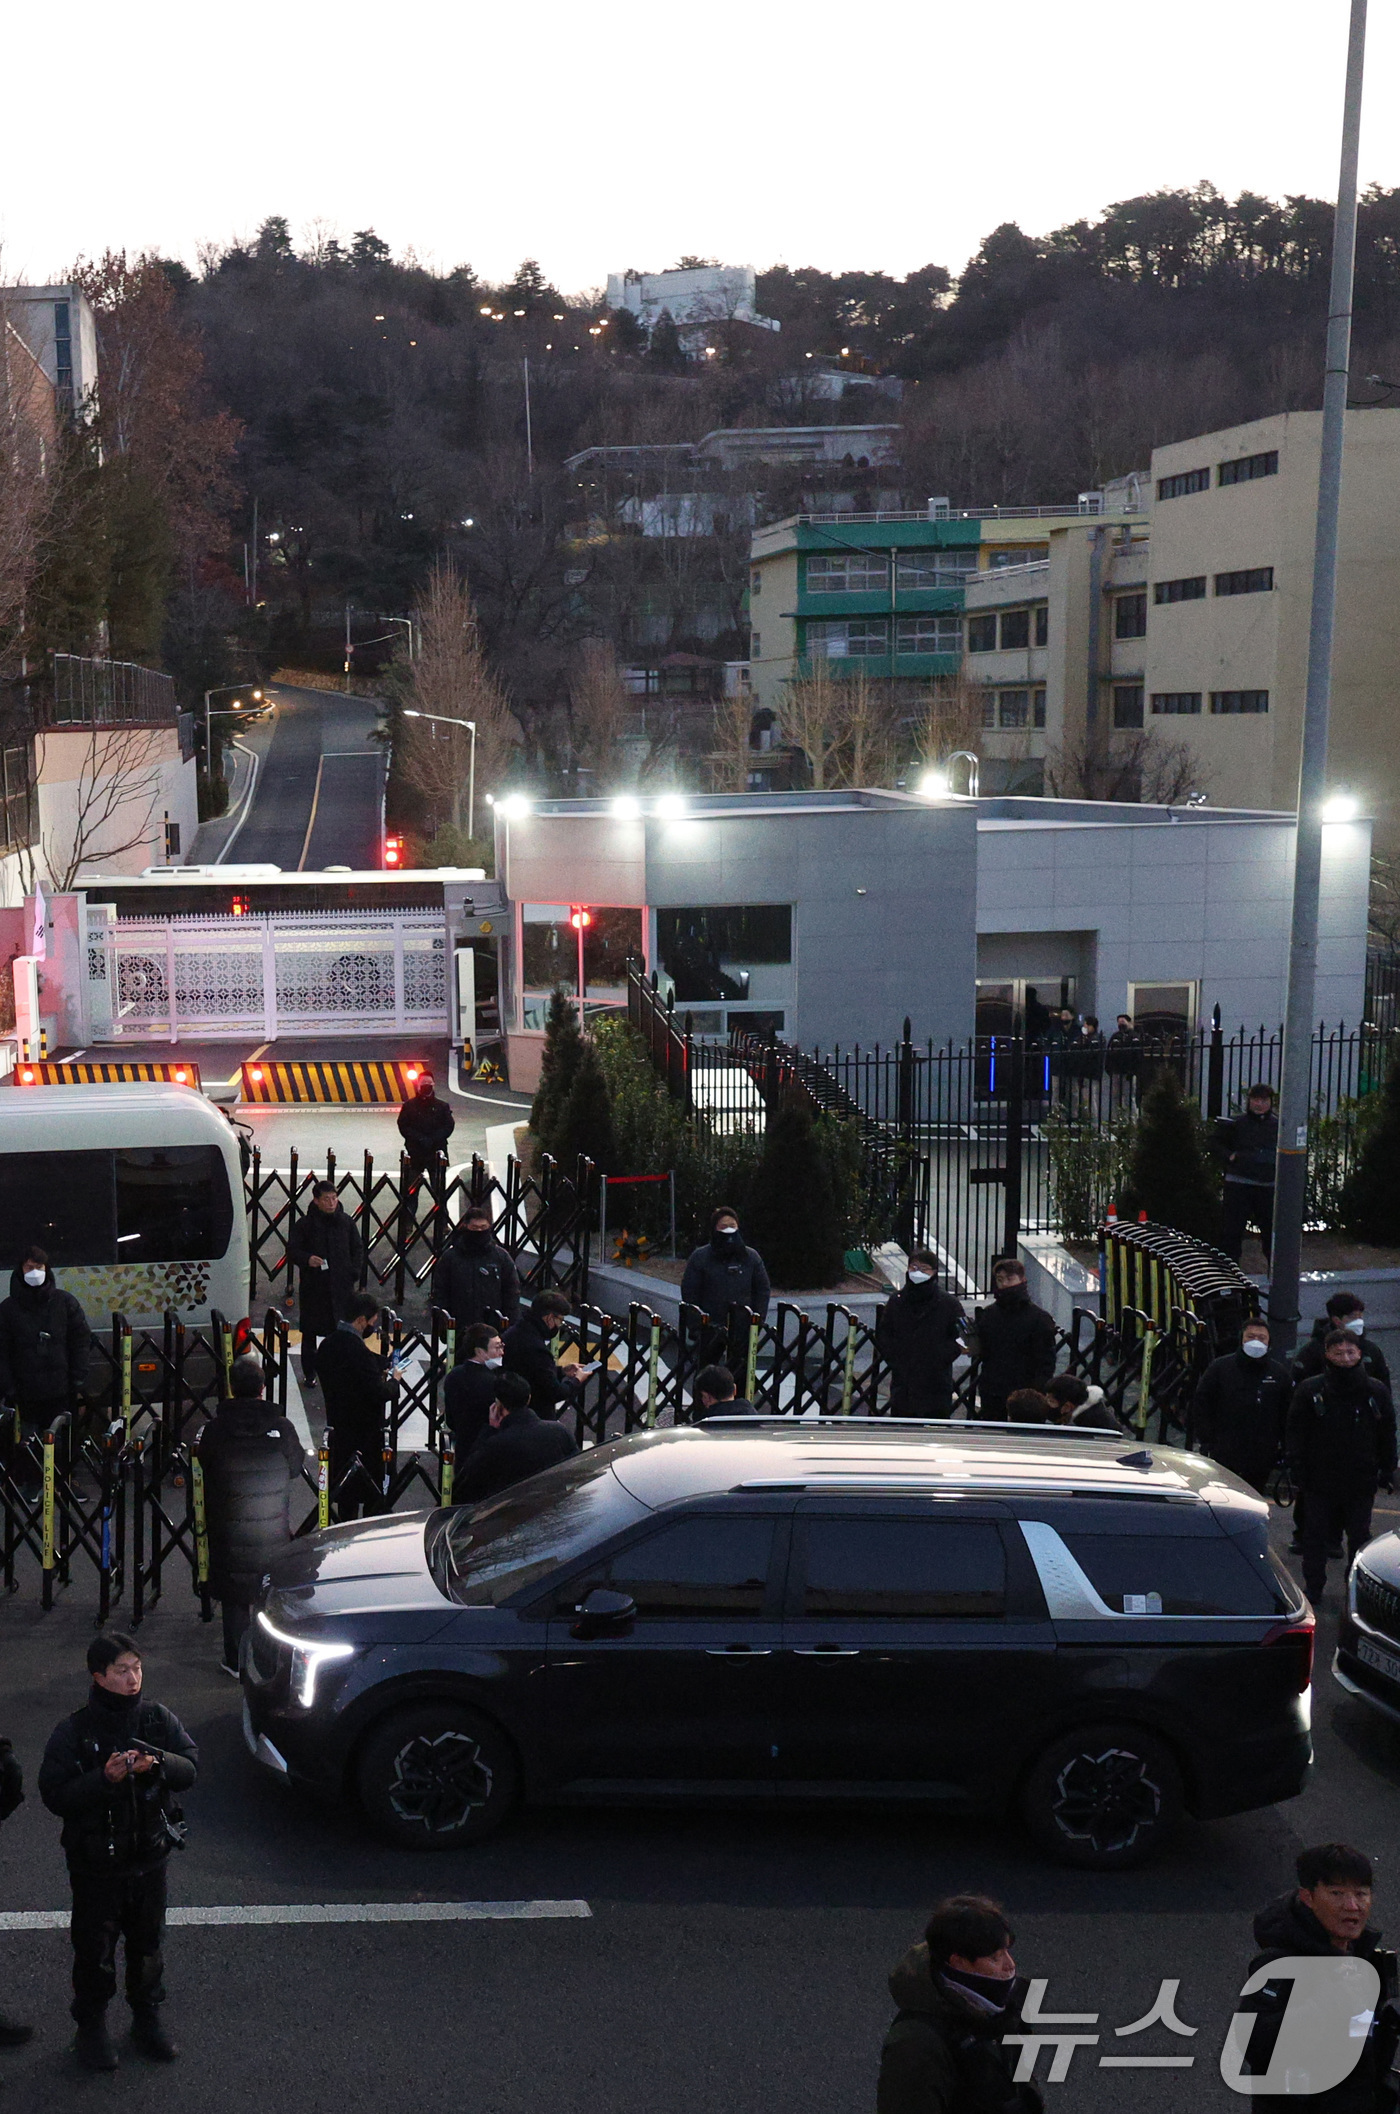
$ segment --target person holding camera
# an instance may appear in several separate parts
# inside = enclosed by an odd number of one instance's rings
[[[44,1805],[63,1820],[62,1840],[72,1889],[73,2017],[77,2025],[76,2053],[85,2068],[114,2071],[119,2061],[106,2024],[106,2010],[116,1991],[116,1955],[119,1941],[125,1948],[125,1981],[134,2045],[153,2060],[170,2061],[179,2053],[161,2019],[167,1860],[185,1836],[178,1797],[197,1780],[197,1746],[171,1710],[142,1698],[143,1670],[138,1648],[130,1637],[110,1630],[93,1638],[85,1658],[92,1684],[86,1706],[59,1723],[48,1741],[37,1782]]]

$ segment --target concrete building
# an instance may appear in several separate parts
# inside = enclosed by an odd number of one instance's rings
[[[60,416],[87,420],[96,413],[98,380],[96,317],[82,289],[75,284],[34,287],[19,286],[3,289],[4,314],[35,357],[54,390]]]
[[[1110,1019],[1121,1011],[1194,1023],[1219,1003],[1227,1026],[1277,1024],[1283,1008],[1291,887],[1293,819],[1285,814],[1059,800],[923,798],[909,793],[855,792],[701,796],[615,806],[600,801],[504,802],[496,807],[496,864],[509,904],[500,982],[512,1086],[528,1091],[536,1081],[548,994],[557,983],[602,1006],[622,1002],[628,958],[643,960],[703,1034],[723,1035],[732,1024],[766,1026],[807,1047],[894,1041],[907,1015],[917,1039],[964,1039],[983,1009],[1020,1008],[1029,982],[1046,998]],[[1317,1012],[1322,1021],[1360,1020],[1364,994],[1370,824],[1328,825]],[[582,934],[570,920],[578,905],[592,913]]]
[[[775,332],[781,330],[780,322],[757,314],[756,276],[754,267],[709,265],[652,273],[625,272],[608,274],[606,304],[610,310],[629,310],[648,331],[666,314],[677,327],[684,345],[688,336],[710,324],[738,322]]]

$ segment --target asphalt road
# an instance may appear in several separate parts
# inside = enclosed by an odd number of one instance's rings
[[[62,1930],[0,1933],[2,2003],[38,2022],[42,2037],[24,2051],[0,2051],[0,2105],[29,2114],[67,2114],[86,2105],[241,2114],[252,2105],[292,2103],[300,2114],[468,2106],[474,2114],[833,2114],[872,2109],[880,2040],[892,2011],[884,1979],[937,1897],[954,1889],[990,1890],[1008,1904],[1021,1971],[1048,1978],[1047,2011],[1098,2014],[1099,2047],[1075,2051],[1065,2083],[1045,2088],[1051,2109],[1127,2114],[1239,2106],[1217,2077],[1218,2051],[1250,1951],[1252,1911],[1285,1886],[1302,1843],[1342,1836],[1378,1859],[1378,1920],[1400,1926],[1400,1735],[1342,1696],[1325,1672],[1334,1622],[1324,1613],[1315,1702],[1317,1765],[1305,1795],[1283,1807],[1184,1830],[1170,1856],[1144,1871],[1105,1879],[1044,1866],[1010,1822],[952,1822],[902,1810],[531,1810],[479,1851],[419,1857],[380,1846],[348,1811],[319,1807],[263,1774],[242,1749],[236,1688],[217,1671],[215,1639],[174,1596],[142,1628],[150,1691],[177,1708],[202,1746],[202,1781],[187,1800],[192,1845],[172,1866],[172,1900],[187,1905],[581,1901],[590,1912],[540,1920],[257,1925],[174,1930],[168,1950],[169,2013],[186,2053],[168,2072],[128,2052],[115,2079],[79,2074],[68,2051],[66,1938]],[[92,1628],[85,1606],[42,1615],[28,1599],[0,1609],[5,1724],[32,1775],[48,1729],[85,1694],[80,1658]],[[0,1909],[58,1909],[66,1902],[56,1824],[33,1796],[4,1829]],[[1118,2041],[1113,2033],[1149,2012],[1163,1979],[1179,1980],[1178,2017],[1200,2030],[1189,2041],[1160,2028]],[[1195,2055],[1193,2070],[1100,2070],[1101,2053]]]
[[[272,863],[288,871],[321,869],[330,864],[376,870],[381,864],[380,811],[384,750],[369,740],[379,721],[375,706],[365,699],[277,686],[277,711],[270,742],[262,757],[248,815],[235,837],[229,859],[236,864]]]

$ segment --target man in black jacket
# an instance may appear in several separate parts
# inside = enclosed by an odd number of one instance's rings
[[[954,1896],[940,1903],[930,1919],[923,1943],[910,1949],[890,1976],[889,1988],[899,2010],[883,2044],[877,2093],[877,2114],[1035,2114],[1044,2104],[1035,2085],[1014,2083],[1017,2053],[1002,2045],[1007,2032],[1018,2033],[1028,1985],[1017,1977],[1011,1949],[1015,1937],[998,1905],[986,1897]]]
[[[22,1767],[8,1738],[0,1738],[0,1825],[23,1803],[24,1796]],[[24,2045],[33,2038],[34,2028],[11,2018],[0,2011],[0,2047],[16,2047]]]
[[[982,1419],[1006,1421],[1008,1396],[1019,1388],[1043,1390],[1054,1372],[1057,1344],[1054,1317],[1031,1302],[1024,1267],[1019,1261],[1005,1259],[996,1263],[992,1272],[993,1304],[976,1310],[969,1348],[978,1364],[979,1415]]]
[[[239,1669],[239,1649],[261,1581],[273,1560],[290,1546],[292,1535],[290,1514],[291,1492],[303,1465],[303,1448],[293,1426],[265,1403],[263,1365],[255,1355],[235,1358],[230,1369],[230,1396],[201,1430],[196,1451],[203,1471],[210,1560],[210,1588],[221,1604],[224,1670],[236,1676]]]
[[[1370,1859],[1347,1844],[1329,1843],[1304,1849],[1295,1861],[1298,1885],[1273,1901],[1254,1918],[1254,1937],[1260,1949],[1250,1963],[1249,1977],[1278,1960],[1361,1958],[1374,1967],[1381,1981],[1381,2000],[1362,2037],[1348,2038],[1355,2063],[1339,2083],[1315,2092],[1291,2065],[1287,2091],[1253,2096],[1252,2106],[1282,2114],[1303,2106],[1323,2114],[1376,2114],[1395,2105],[1384,2083],[1395,2049],[1395,1954],[1380,1948],[1381,1932],[1370,1924],[1373,1878]],[[1239,2003],[1241,2012],[1255,2016],[1242,2069],[1246,2078],[1266,2075],[1289,2004],[1299,2002],[1292,1975],[1282,1975]],[[1321,2035],[1295,2052],[1305,2061],[1313,2053],[1326,2065],[1336,2052]]]
[[[731,1308],[750,1308],[761,1322],[766,1317],[771,1295],[770,1281],[761,1255],[742,1240],[737,1213],[729,1206],[718,1206],[713,1214],[711,1240],[692,1251],[685,1268],[681,1288],[681,1302],[700,1308],[714,1325],[705,1342],[706,1356],[720,1355],[727,1343]]]
[[[1271,1253],[1278,1124],[1274,1090],[1262,1082],[1249,1088],[1245,1111],[1220,1124],[1219,1141],[1225,1157],[1222,1250],[1237,1265],[1241,1259],[1245,1233],[1250,1223],[1256,1225],[1266,1263]]]
[[[454,1492],[460,1502],[481,1502],[579,1452],[577,1444],[560,1423],[537,1415],[530,1405],[529,1384],[517,1374],[503,1373],[499,1378],[495,1400],[489,1414],[489,1429],[474,1447],[458,1476]]]
[[[159,2016],[164,1997],[162,1952],[166,1909],[166,1861],[183,1836],[177,1800],[196,1780],[198,1748],[172,1712],[142,1698],[142,1664],[137,1647],[127,1635],[108,1631],[92,1639],[86,1654],[92,1685],[86,1706],[59,1723],[48,1741],[37,1782],[45,1806],[63,1820],[62,1838],[72,1889],[73,2005],[79,2059],[91,2070],[115,2070],[119,2061],[106,2027],[106,2009],[116,1991],[116,1950],[124,1942],[126,1994],[133,2013],[132,2042],[152,2058],[170,2061],[178,2052]]]
[[[468,1328],[457,1344],[461,1359],[445,1379],[443,1419],[460,1461],[488,1428],[490,1411],[504,1359],[504,1347],[501,1335],[489,1324],[482,1322]]]
[[[9,1297],[0,1305],[0,1397],[18,1407],[24,1429],[42,1432],[61,1412],[73,1410],[86,1380],[91,1334],[83,1309],[75,1297],[57,1286],[44,1249],[31,1245],[24,1250],[20,1266],[11,1276]]]
[[[538,1294],[516,1324],[504,1333],[504,1368],[529,1382],[531,1407],[542,1416],[555,1419],[563,1406],[577,1406],[582,1382],[597,1368],[593,1365],[563,1365],[554,1359],[551,1339],[571,1310],[567,1296],[554,1290]]]
[[[1378,1345],[1365,1336],[1365,1303],[1355,1292],[1343,1290],[1330,1295],[1323,1315],[1314,1320],[1311,1336],[1298,1350],[1291,1368],[1294,1384],[1321,1375],[1325,1366],[1323,1343],[1326,1335],[1337,1328],[1355,1336],[1360,1346],[1362,1363],[1369,1375],[1388,1388],[1391,1384],[1388,1364]]]
[[[321,1347],[318,1362],[330,1444],[330,1483],[337,1521],[375,1515],[388,1509],[382,1494],[385,1413],[391,1385],[382,1360],[371,1352],[364,1338],[377,1330],[380,1312],[378,1301],[369,1293],[353,1295],[348,1318],[340,1322]],[[362,1466],[352,1486],[342,1496],[337,1494],[358,1453]]]
[[[1269,1322],[1257,1317],[1244,1323],[1239,1349],[1213,1360],[1198,1381],[1194,1399],[1194,1434],[1203,1451],[1223,1467],[1244,1478],[1262,1495],[1280,1452],[1291,1389],[1288,1373],[1280,1360],[1271,1357]]]
[[[306,1385],[316,1385],[316,1347],[346,1315],[363,1267],[363,1242],[358,1228],[342,1206],[334,1184],[323,1180],[314,1184],[310,1209],[298,1220],[287,1248],[288,1262],[299,1270],[302,1377]]]
[[[1286,1420],[1286,1451],[1291,1477],[1302,1498],[1302,1553],[1305,1590],[1315,1603],[1324,1594],[1329,1546],[1345,1532],[1347,1566],[1371,1535],[1371,1517],[1376,1488],[1392,1489],[1397,1462],[1396,1418],[1390,1392],[1365,1371],[1356,1337],[1338,1329],[1324,1338],[1325,1373],[1295,1389]]]
[[[455,1117],[450,1107],[436,1097],[433,1079],[429,1072],[424,1071],[417,1080],[413,1094],[401,1107],[398,1118],[398,1128],[404,1142],[404,1150],[414,1174],[420,1176],[445,1148],[455,1128]]]
[[[703,1368],[697,1373],[694,1385],[694,1416],[698,1418],[744,1416],[756,1416],[758,1412],[751,1401],[738,1395],[734,1378],[725,1366],[712,1365]]]
[[[459,1357],[463,1336],[474,1324],[483,1323],[492,1312],[501,1315],[508,1326],[518,1321],[521,1304],[520,1283],[516,1266],[508,1251],[492,1236],[490,1207],[482,1203],[471,1203],[434,1268],[432,1276],[432,1301],[451,1315],[457,1332]]]
[[[946,1418],[953,1416],[953,1364],[962,1351],[967,1321],[959,1300],[938,1285],[936,1260],[929,1251],[917,1250],[910,1253],[905,1283],[878,1313],[875,1344],[891,1370],[890,1412],[897,1417]]]

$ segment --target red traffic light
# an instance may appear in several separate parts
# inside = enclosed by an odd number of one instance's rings
[[[30,1069],[26,1067],[21,1069],[20,1074],[20,1082],[27,1085],[34,1083],[35,1073]]]
[[[570,924],[576,931],[581,931],[589,927],[592,922],[592,911],[585,906],[575,905],[570,908]]]
[[[383,861],[385,868],[402,867],[404,854],[404,838],[400,835],[387,835],[384,840]]]

